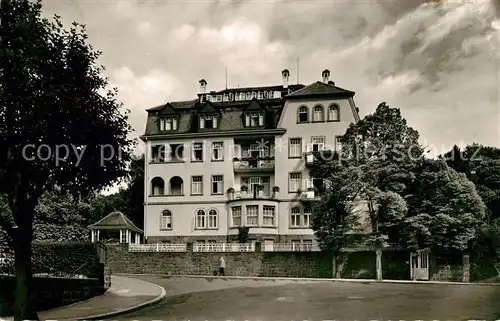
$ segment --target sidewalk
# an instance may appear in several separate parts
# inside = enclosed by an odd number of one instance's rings
[[[111,276],[111,288],[103,295],[94,297],[88,300],[79,302],[51,310],[38,312],[40,320],[92,320],[113,317],[125,313],[150,305],[159,301],[165,296],[166,292],[163,287],[144,281],[121,276]],[[13,320],[13,317],[5,317],[0,320]]]
[[[276,281],[280,280],[284,281],[307,282],[335,282],[358,283],[383,283],[406,284],[428,284],[451,285],[485,286],[500,286],[500,283],[489,282],[471,282],[467,283],[463,282],[447,281],[437,281],[427,280],[429,281],[421,280],[416,281],[410,280],[387,280],[365,279],[346,279],[324,278],[314,278],[292,277],[263,277],[241,276],[222,276],[200,275],[163,275],[172,278],[198,278],[209,279],[246,280],[269,281]],[[136,274],[121,273],[117,274],[125,277],[130,276],[130,277],[143,275],[146,276],[162,276],[157,274]]]

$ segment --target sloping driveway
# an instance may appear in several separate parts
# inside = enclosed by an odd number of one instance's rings
[[[139,276],[139,278],[163,286],[167,291],[167,298],[155,305],[133,313],[113,318],[113,320],[184,320],[198,321],[249,320],[396,320],[493,320],[500,318],[500,286],[422,284],[352,283],[321,281],[294,281],[244,280],[201,278],[172,278],[156,276]]]

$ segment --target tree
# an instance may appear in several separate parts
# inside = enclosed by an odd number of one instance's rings
[[[397,238],[399,226],[402,222],[407,210],[401,194],[413,179],[412,170],[419,159],[423,157],[424,151],[418,142],[419,135],[417,131],[408,126],[399,109],[390,107],[381,102],[373,114],[368,116],[356,123],[350,125],[342,139],[342,150],[339,156],[329,157],[322,157],[325,153],[316,157],[311,173],[312,177],[324,179],[335,188],[329,190],[316,208],[316,215],[313,211],[313,219],[317,220],[315,231],[322,231],[318,235],[319,239],[330,240],[338,239],[342,233],[340,226],[344,226],[333,213],[335,211],[345,217],[353,209],[353,205],[345,206],[346,202],[355,202],[357,207],[364,205],[372,231],[370,240],[380,246],[388,240]],[[320,223],[330,227],[329,230],[320,227]]]
[[[131,221],[138,227],[142,229],[144,224],[144,174],[145,158],[143,154],[139,158],[132,160],[127,178],[128,185],[124,192],[127,203],[127,210],[124,212]]]
[[[470,250],[479,230],[483,224],[486,208],[479,195],[474,185],[463,173],[459,173],[447,166],[443,160],[423,159],[414,171],[416,176],[414,181],[409,187],[405,198],[408,205],[409,212],[405,221],[404,234],[408,236],[408,243],[419,248],[430,248],[435,252],[448,253],[459,252]]]
[[[1,18],[0,35],[3,43],[0,49],[0,195],[6,193],[12,220],[2,218],[1,225],[13,239],[15,255],[16,287],[15,320],[37,320],[38,316],[31,298],[32,275],[31,268],[33,225],[37,203],[44,193],[58,187],[75,195],[85,195],[94,190],[99,190],[115,182],[125,174],[132,144],[128,136],[130,128],[127,122],[127,113],[121,113],[121,104],[116,101],[116,91],[107,91],[107,80],[101,77],[102,68],[95,65],[100,54],[87,44],[84,26],[74,23],[69,30],[64,30],[59,16],[50,21],[41,17],[41,1],[33,2],[26,0],[3,0],[0,8]]]
[[[40,199],[37,206],[34,221],[34,240],[39,241],[89,241],[88,225],[93,222],[88,221],[92,216],[93,208],[89,201],[76,199],[71,195],[62,191],[52,191],[44,194]]]
[[[356,173],[355,173],[340,165],[339,161],[338,154],[332,156],[332,151],[326,151],[317,156],[310,174],[313,177],[322,179],[326,186],[324,195],[321,200],[312,206],[312,213],[311,226],[314,231],[320,247],[323,251],[331,251],[336,258],[340,254],[341,249],[356,242],[356,233],[359,229],[361,225],[355,211],[356,203],[360,190]],[[326,159],[332,159],[332,161],[323,161]]]
[[[473,144],[467,146],[462,150],[456,145],[448,152],[440,156],[449,166],[459,172],[463,173],[475,184],[479,194],[487,207],[488,220],[494,220],[500,218],[500,149],[495,147],[485,146],[478,144]]]

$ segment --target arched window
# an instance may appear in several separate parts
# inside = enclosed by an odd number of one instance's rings
[[[298,108],[298,122],[307,122],[308,120],[308,108],[306,106],[302,106]]]
[[[172,213],[168,210],[163,210],[161,214],[160,229],[171,229],[172,227]]]
[[[217,228],[218,224],[218,215],[217,210],[213,209],[212,208],[209,212],[208,219],[208,228]]]
[[[165,185],[164,180],[160,177],[154,177],[151,181],[151,195],[155,196],[160,195],[164,195]]]
[[[292,227],[300,227],[301,225],[300,219],[301,213],[300,207],[295,207],[291,209],[291,215],[290,220],[291,218],[290,225]]]
[[[330,121],[340,121],[340,109],[338,105],[334,104],[334,105],[329,106],[328,119]]]
[[[171,178],[169,182],[170,187],[169,191],[169,195],[178,196],[183,195],[183,180],[179,176],[175,176]]]
[[[197,229],[201,229],[206,228],[207,220],[206,212],[202,209],[201,209],[196,212],[196,227]]]
[[[303,219],[303,227],[310,227],[311,223],[311,218],[312,212],[310,208],[304,208]]]
[[[324,110],[323,106],[319,105],[317,105],[314,107],[313,114],[313,121],[324,121]]]

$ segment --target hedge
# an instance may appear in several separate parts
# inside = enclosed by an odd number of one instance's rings
[[[34,275],[38,274],[56,276],[73,276],[82,275],[86,277],[99,277],[100,270],[99,257],[95,245],[91,243],[75,242],[60,242],[56,243],[48,242],[35,242],[32,246],[33,250],[32,263],[33,263],[32,270]],[[2,267],[2,272],[10,274],[14,274],[14,270],[13,257],[9,257],[8,262]]]

